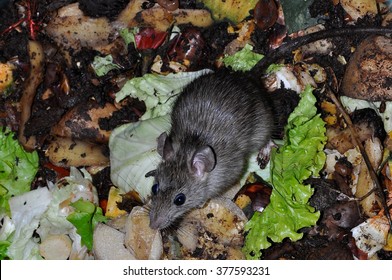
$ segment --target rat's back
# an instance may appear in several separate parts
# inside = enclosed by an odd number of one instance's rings
[[[227,154],[232,156],[238,149],[243,154],[248,154],[262,148],[270,140],[273,123],[272,110],[267,96],[253,80],[240,73],[219,72],[202,76],[186,87],[175,103],[172,114],[172,127],[170,135],[173,141],[180,143],[194,141],[205,145],[209,145],[215,150],[217,155]]]

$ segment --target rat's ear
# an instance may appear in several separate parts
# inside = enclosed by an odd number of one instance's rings
[[[191,169],[194,174],[198,177],[203,177],[206,173],[210,172],[215,168],[216,162],[216,158],[215,154],[213,150],[210,146],[204,146],[200,148],[194,153],[194,154],[192,158],[191,165]]]
[[[173,157],[174,153],[174,150],[172,145],[171,140],[168,136],[166,132],[164,132],[158,137],[157,142],[158,142],[157,149],[157,150],[160,156],[165,160],[167,160]]]

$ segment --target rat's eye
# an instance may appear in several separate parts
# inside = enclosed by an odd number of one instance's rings
[[[156,184],[153,184],[152,188],[152,192],[155,196],[157,193],[159,188],[159,184],[158,183],[154,183]]]
[[[186,199],[186,198],[185,194],[181,193],[177,194],[174,200],[174,204],[178,206],[183,205]]]

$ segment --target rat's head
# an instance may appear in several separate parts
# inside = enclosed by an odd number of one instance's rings
[[[172,224],[180,217],[192,209],[203,205],[208,200],[208,191],[207,187],[208,175],[214,168],[216,163],[216,158],[214,152],[210,146],[203,146],[199,148],[188,149],[180,147],[175,147],[165,133],[158,138],[158,152],[162,157],[162,161],[154,172],[155,182],[152,187],[150,217],[150,227],[156,229],[162,229],[166,228]]]

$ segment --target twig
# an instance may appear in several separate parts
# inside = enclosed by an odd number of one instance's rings
[[[274,50],[269,53],[261,60],[255,65],[251,71],[255,73],[264,73],[271,64],[275,63],[279,60],[290,54],[295,50],[302,46],[319,40],[336,37],[344,37],[362,34],[375,35],[392,35],[392,28],[388,27],[343,27],[338,29],[329,29],[307,34],[296,38],[289,41],[283,44],[278,48]]]

